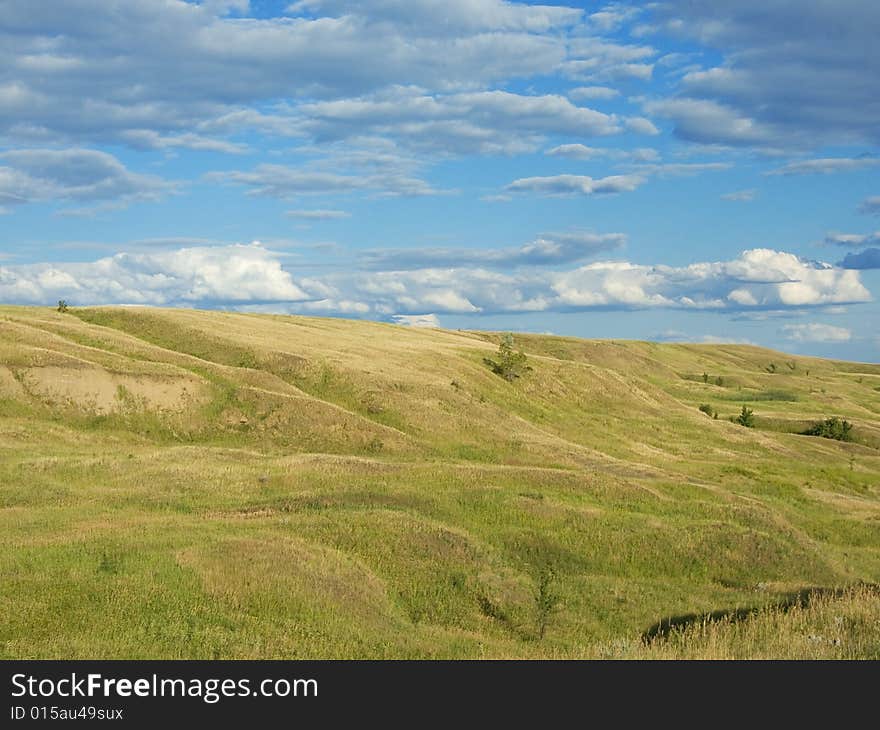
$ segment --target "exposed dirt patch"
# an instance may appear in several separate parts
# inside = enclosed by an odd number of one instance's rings
[[[25,394],[22,386],[18,381],[9,368],[5,367],[0,367],[0,397],[20,399]]]
[[[196,378],[181,376],[156,376],[142,375],[136,376],[114,373],[98,367],[69,368],[54,366],[28,368],[23,373],[23,380],[29,392],[45,401],[71,405],[98,413],[108,413],[134,407],[152,410],[180,412],[203,398],[205,389],[204,383]]]

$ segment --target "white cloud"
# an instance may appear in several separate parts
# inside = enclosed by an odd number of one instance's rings
[[[642,30],[688,37],[722,54],[723,60],[717,67],[692,71],[683,77],[680,98],[668,101],[667,112],[675,118],[677,135],[700,142],[782,148],[814,148],[826,144],[878,143],[880,139],[880,56],[874,52],[877,28],[880,24],[880,5],[870,0],[836,0],[832,2],[768,2],[764,0],[716,0],[711,3],[672,0],[654,5],[653,27]]]
[[[163,149],[186,148],[194,150],[212,151],[233,154],[241,154],[248,151],[248,145],[236,143],[192,133],[188,133],[169,135],[163,135],[153,130],[143,129],[136,129],[119,132],[120,139],[134,148],[145,149]]]
[[[595,179],[588,176],[564,174],[555,176],[523,178],[516,180],[504,187],[506,191],[518,193],[533,193],[547,196],[586,195],[610,194],[635,191],[644,181],[644,177],[636,175],[618,175]]]
[[[845,269],[861,270],[880,269],[880,248],[868,248],[864,250],[856,253],[852,252],[845,255],[842,261],[838,262],[838,266]]]
[[[646,101],[644,107],[646,112],[673,119],[676,134],[690,141],[705,144],[719,144],[735,146],[746,145],[765,147],[781,144],[782,132],[770,125],[744,115],[736,109],[711,100],[680,98]]]
[[[880,196],[872,196],[866,198],[860,205],[858,211],[863,214],[876,215],[880,215]]]
[[[651,148],[620,149],[612,148],[599,148],[587,146],[579,143],[570,143],[556,146],[546,151],[545,155],[585,160],[604,158],[619,160],[629,160],[641,162],[649,162],[659,159],[659,153]]]
[[[643,117],[630,117],[625,120],[626,128],[635,133],[655,136],[660,134],[660,130],[648,119]]]
[[[648,175],[656,175],[660,177],[670,177],[691,176],[705,172],[720,171],[728,169],[732,167],[732,163],[716,162],[708,163],[668,163],[646,164],[633,165],[633,167],[639,174]]]
[[[587,232],[543,233],[529,243],[517,247],[488,249],[466,248],[433,249],[427,248],[411,249],[379,250],[367,252],[364,265],[373,269],[410,269],[466,266],[470,265],[497,268],[513,268],[523,266],[550,266],[574,263],[595,256],[599,253],[620,248],[626,244],[626,236],[620,233],[598,234]]]
[[[428,31],[437,36],[487,31],[521,31],[540,33],[572,25],[581,20],[583,10],[561,6],[533,5],[496,0],[390,0],[359,0],[356,4],[346,0],[302,0],[289,5],[290,12],[322,12],[335,17],[348,15],[354,12],[375,21],[414,29],[422,33]]]
[[[630,79],[649,80],[653,72],[653,64],[647,61],[657,54],[652,47],[620,43],[593,36],[572,39],[569,45],[570,58],[558,66],[564,76],[575,79],[603,82],[602,81]]]
[[[830,174],[862,169],[880,165],[880,158],[870,157],[861,157],[859,158],[823,158],[798,161],[789,163],[779,168],[769,171],[764,174],[774,176],[786,176],[816,174]]]
[[[501,90],[429,95],[418,89],[398,87],[372,96],[302,104],[298,109],[297,131],[320,141],[347,139],[368,134],[391,136],[403,147],[442,154],[466,154],[471,153],[512,154],[533,150],[546,135],[570,135],[579,138],[617,134],[623,130],[616,116],[572,104],[567,98],[557,95],[521,95]]]
[[[588,20],[589,24],[601,31],[606,32],[614,31],[635,18],[642,12],[639,8],[635,8],[617,3],[611,3],[600,10],[589,15]]]
[[[421,315],[395,315],[391,318],[394,323],[417,328],[440,328],[440,321],[436,314],[425,314]]]
[[[782,332],[787,339],[797,342],[826,343],[847,342],[853,336],[849,329],[841,327],[817,323],[783,325]]]
[[[329,209],[314,209],[308,210],[300,209],[298,210],[289,210],[285,212],[285,216],[290,218],[306,220],[336,220],[350,218],[351,214],[345,211]]]
[[[849,234],[834,232],[830,232],[826,234],[824,241],[825,245],[831,245],[855,247],[874,245],[880,245],[880,230],[875,232],[866,234]]]
[[[62,298],[76,305],[99,304],[128,304],[208,306],[229,303],[300,301],[310,296],[294,283],[290,274],[283,270],[277,258],[258,244],[215,247],[195,247],[152,253],[121,253],[89,263],[49,263],[0,268],[0,300],[26,304],[47,304]]]
[[[276,134],[296,134],[306,116],[301,108],[306,100],[362,97],[393,88],[416,87],[438,93],[485,88],[499,82],[550,74],[568,58],[568,37],[583,17],[581,9],[556,6],[537,6],[496,0],[329,2],[300,3],[292,13],[298,17],[226,17],[227,3],[192,3],[179,0],[82,0],[38,6],[28,0],[5,0],[0,25],[0,133],[17,142],[49,139],[88,143],[113,141],[148,148],[188,147],[225,152],[241,151],[241,143],[210,137],[244,132],[253,127]],[[241,11],[245,2],[231,4]]]
[[[571,89],[567,95],[572,99],[579,101],[597,99],[611,99],[620,95],[619,90],[606,86],[582,86]]]
[[[738,344],[755,345],[755,342],[744,338],[735,338],[708,334],[702,335],[694,335],[675,330],[666,330],[653,335],[650,339],[662,342],[677,342],[703,344]]]
[[[244,185],[250,188],[247,194],[263,197],[290,199],[305,195],[347,193],[357,191],[368,191],[387,196],[419,196],[445,194],[452,191],[436,190],[426,181],[395,172],[366,175],[348,175],[263,163],[249,171],[228,171],[207,173],[206,179]]]
[[[746,189],[720,195],[722,200],[737,202],[751,202],[757,197],[757,189]]]
[[[281,266],[279,256],[256,244],[246,246],[198,247],[152,253],[121,254],[89,263],[0,266],[0,300],[14,303],[45,304],[64,298],[74,304],[121,303],[198,306],[229,305],[250,307],[274,302],[275,311],[321,312],[387,318],[397,314],[525,312],[662,308],[710,311],[779,310],[864,302],[872,299],[855,272],[801,259],[792,254],[765,249],[750,249],[731,261],[697,263],[681,267],[640,265],[623,261],[601,261],[566,270],[532,268],[506,273],[483,266],[459,266],[336,273],[296,279]]]
[[[121,206],[140,201],[156,201],[176,190],[177,184],[156,176],[131,172],[111,154],[94,150],[80,149],[53,150],[49,149],[21,149],[0,154],[0,203],[8,205],[43,202],[66,202],[111,204]]]

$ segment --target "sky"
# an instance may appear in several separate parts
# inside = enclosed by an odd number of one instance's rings
[[[403,324],[666,341],[751,343],[797,353],[875,362],[880,358],[880,4],[873,0],[740,0],[533,4],[488,0],[202,0],[64,0],[0,0],[0,304],[126,304],[339,316]]]

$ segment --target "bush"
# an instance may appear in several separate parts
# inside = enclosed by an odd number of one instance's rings
[[[753,410],[748,408],[743,404],[740,415],[736,418],[736,422],[741,425],[752,429],[755,425],[755,422]]]
[[[702,404],[698,407],[700,411],[713,418],[717,419],[717,411],[709,404]]]
[[[520,376],[529,369],[526,356],[521,350],[515,352],[513,337],[509,332],[502,336],[496,360],[485,358],[485,362],[494,372],[508,381],[512,381]]]
[[[816,423],[808,429],[801,433],[805,435],[817,436],[842,441],[852,441],[851,431],[853,427],[847,420],[836,417],[832,417]]]
[[[536,631],[537,637],[540,641],[545,637],[546,631],[551,621],[553,615],[557,610],[562,598],[553,590],[553,585],[556,579],[556,571],[548,565],[540,573],[536,582],[536,589],[534,595],[536,614]]]
[[[66,300],[59,300],[57,306],[57,311],[60,313],[68,313],[69,307]]]

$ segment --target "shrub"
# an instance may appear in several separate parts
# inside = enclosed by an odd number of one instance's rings
[[[717,419],[717,413],[710,404],[702,404],[699,406],[699,410],[709,416]]]
[[[496,360],[485,358],[485,362],[494,372],[508,381],[512,381],[520,376],[529,369],[526,356],[521,350],[514,350],[513,334],[507,333],[502,338],[499,347]]]
[[[536,612],[536,630],[538,639],[543,639],[552,617],[559,605],[561,598],[552,588],[556,578],[556,571],[548,565],[541,572],[538,577],[534,596]]]
[[[749,428],[753,428],[755,424],[754,415],[753,410],[748,408],[743,404],[740,415],[736,418],[736,422],[741,425]]]
[[[64,300],[59,300],[57,306],[57,311],[60,313],[67,313],[69,309],[68,303]]]
[[[805,435],[817,436],[842,441],[852,441],[851,435],[852,425],[847,420],[836,417],[832,417],[816,423],[801,434]]]

